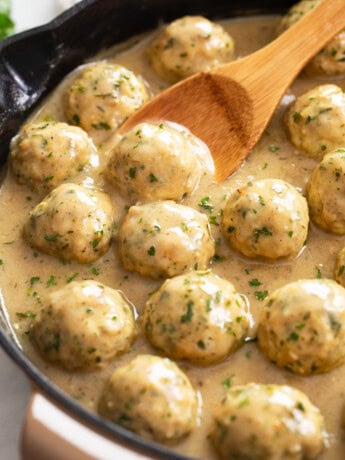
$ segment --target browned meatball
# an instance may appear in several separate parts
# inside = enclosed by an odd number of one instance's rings
[[[120,292],[98,282],[89,280],[78,282],[72,282],[64,287],[50,294],[44,303],[43,308],[34,323],[31,335],[43,356],[49,361],[57,363],[65,369],[91,370],[101,368],[108,364],[115,356],[128,350],[136,334],[134,312],[132,307]]]
[[[15,178],[21,184],[27,184],[31,189],[47,192],[64,182],[75,178],[79,175],[89,175],[96,174],[99,163],[98,153],[92,141],[82,129],[60,122],[37,122],[25,124],[11,142],[10,161]]]
[[[295,281],[275,290],[264,302],[262,316],[258,329],[258,342],[260,347],[271,361],[280,367],[288,369],[300,375],[307,375],[326,372],[339,366],[345,362],[345,289],[334,281],[327,279],[312,279]]]
[[[323,449],[326,443],[326,434],[324,426],[324,420],[318,408],[314,406],[305,394],[294,388],[285,385],[248,383],[250,384],[235,386],[228,390],[224,398],[217,405],[214,411],[214,427],[211,435],[211,439],[221,459],[228,460],[292,460],[316,459]]]
[[[46,253],[67,261],[72,260],[82,263],[87,263],[95,261],[107,251],[110,245],[113,233],[113,209],[111,201],[108,195],[95,189],[85,187],[74,184],[63,184],[55,189],[31,211],[24,227],[24,236],[30,245]]]
[[[171,277],[195,269],[206,269],[215,249],[215,244],[210,232],[209,222],[205,215],[189,207],[178,204],[172,201],[160,201],[131,207],[128,212],[119,230],[118,237],[118,246],[121,261],[127,270],[138,272],[142,275],[157,278]]]
[[[291,141],[297,149],[303,151],[306,155],[316,159],[321,160],[325,154],[330,152],[337,148],[342,148],[345,144],[345,133],[344,129],[345,121],[345,95],[343,91],[339,86],[332,84],[324,84],[316,87],[299,96],[289,107],[286,113],[285,121]]]
[[[141,106],[149,97],[148,91],[142,79],[125,67],[104,61],[88,65],[80,71],[67,89],[63,97],[64,109],[67,119],[72,123],[81,127],[91,134],[96,131],[107,134],[121,125],[123,121]]]
[[[194,271],[189,273],[166,280],[160,288],[151,295],[146,304],[142,319],[142,326],[145,333],[151,343],[170,357],[177,359],[186,359],[192,362],[205,365],[222,360],[232,352],[241,346],[252,324],[252,320],[246,298],[237,292],[232,283],[209,272]]]
[[[145,437],[165,442],[175,442],[190,433],[196,426],[198,403],[197,395],[185,374],[180,370],[176,364],[168,359],[150,355],[139,355],[128,363],[116,369],[111,376],[100,399],[99,412],[106,417]]]
[[[148,53],[152,67],[163,79],[173,83],[200,71],[204,71],[222,63],[230,61],[234,58],[234,43],[232,38],[220,25],[216,24],[201,16],[186,16],[172,22],[163,29],[153,41],[148,49]]]
[[[179,201],[187,194],[192,193],[199,183],[200,178],[206,171],[213,172],[213,164],[211,155],[207,146],[186,128],[175,123],[165,122],[140,123],[127,132],[123,136],[111,151],[111,157],[106,175],[111,183],[127,198],[132,202],[141,201],[150,201],[170,199]]]
[[[244,255],[251,258],[262,257],[269,260],[281,258],[292,258],[297,256],[305,243],[307,236],[309,219],[306,199],[299,193],[295,187],[284,181],[276,179],[263,179],[237,188],[230,196],[225,206],[222,223],[223,233],[230,246]]]

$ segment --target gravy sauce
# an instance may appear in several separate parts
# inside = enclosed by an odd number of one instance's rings
[[[124,271],[116,255],[116,241],[108,252],[95,263],[84,265],[73,263],[63,264],[58,259],[36,252],[24,242],[21,232],[28,213],[43,197],[16,183],[11,173],[7,170],[0,191],[0,286],[13,327],[24,351],[30,358],[52,381],[90,410],[96,410],[100,392],[114,368],[133,358],[138,352],[157,354],[142,335],[137,338],[130,352],[116,359],[105,370],[87,373],[64,371],[44,361],[33,347],[28,334],[32,315],[40,310],[43,299],[48,292],[62,287],[71,280],[94,279],[124,292],[140,314],[148,296],[161,282]],[[228,279],[249,299],[254,318],[258,320],[264,295],[289,282],[301,278],[333,277],[336,253],[345,245],[345,238],[323,232],[311,224],[306,246],[295,260],[269,263],[246,259],[231,250],[223,240],[219,227],[222,209],[229,194],[240,184],[263,178],[281,178],[303,191],[316,162],[295,150],[287,138],[282,121],[286,105],[296,96],[323,82],[301,75],[285,97],[262,138],[243,166],[222,184],[214,184],[209,177],[205,177],[193,195],[186,198],[183,203],[204,212],[210,218],[212,233],[217,243],[212,269],[215,273]],[[230,384],[239,384],[251,382],[289,384],[305,392],[324,415],[330,445],[321,456],[321,460],[339,460],[345,457],[345,440],[341,424],[343,403],[345,399],[345,365],[325,374],[308,377],[301,377],[280,369],[269,362],[254,342],[248,342],[220,364],[199,368],[182,361],[178,363],[201,395],[202,407],[199,426],[189,437],[178,444],[174,449],[187,455],[215,460],[216,455],[207,438],[212,426],[211,413],[214,403],[220,399]],[[275,16],[226,21],[222,24],[235,40],[237,56],[243,56],[263,46],[272,39],[277,22]],[[150,37],[139,37],[130,43],[130,48],[125,50],[116,47],[100,55],[96,59],[110,59],[129,68],[149,82],[151,91],[155,94],[166,86],[153,72],[146,62],[145,51]],[[65,122],[61,107],[61,93],[67,82],[64,82],[32,117],[41,120],[48,116]],[[113,197],[118,223],[123,218],[127,204],[104,183],[105,190]],[[92,135],[105,163],[110,141],[103,138],[98,132]],[[202,209],[202,199],[208,197],[213,210]],[[336,80],[336,84],[345,88],[345,80]],[[262,284],[252,287],[252,279],[256,279]]]

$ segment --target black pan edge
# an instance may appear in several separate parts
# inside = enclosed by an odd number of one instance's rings
[[[162,20],[168,21],[186,14],[199,14],[215,19],[243,15],[266,14],[275,14],[284,12],[295,2],[290,0],[174,0],[174,2],[163,2],[159,0],[84,0],[48,24],[8,38],[0,43],[0,167],[6,163],[10,139],[15,135],[23,121],[45,95],[55,87],[61,78],[86,59],[106,47],[127,39],[131,36],[153,28]],[[105,434],[111,435],[116,442],[130,444],[131,448],[148,454],[155,458],[186,460],[192,458],[178,454],[163,446],[143,439],[87,410],[64,393],[39,371],[16,344],[6,324],[6,317],[0,323],[0,344],[7,353],[39,389],[65,409]]]

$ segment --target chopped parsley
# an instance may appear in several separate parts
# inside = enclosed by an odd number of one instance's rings
[[[262,291],[255,291],[254,294],[255,298],[260,301],[263,301],[268,295],[268,291],[266,290]]]
[[[46,283],[46,287],[48,287],[53,286],[57,284],[56,279],[54,275],[53,276],[52,274]]]
[[[31,277],[30,282],[30,286],[32,287],[40,281],[40,277],[36,276],[32,276],[34,277]]]
[[[201,208],[211,212],[214,210],[214,207],[210,201],[210,197],[209,196],[205,196],[207,197],[202,198],[200,202],[198,204],[199,208],[200,206]]]
[[[150,172],[149,177],[151,183],[155,182],[158,182],[158,180],[156,176],[152,173],[151,174]]]
[[[21,319],[34,319],[36,318],[36,314],[30,311],[26,311],[28,312],[16,312],[16,316]]]
[[[254,242],[257,243],[261,235],[262,236],[272,236],[273,234],[266,226],[259,229],[255,229],[253,234]]]
[[[60,236],[59,234],[50,234],[52,235],[47,234],[45,236],[44,234],[44,239],[47,241],[53,242],[57,241]]]
[[[147,252],[149,254],[147,255],[154,256],[156,252],[156,250],[154,246],[151,246],[148,250]]]
[[[223,387],[228,389],[232,387],[233,383],[233,378],[234,376],[232,375],[228,377],[222,381],[222,385]]]
[[[74,273],[74,274],[70,276],[70,277],[66,279],[66,283],[70,283],[80,274],[78,273]]]
[[[194,303],[191,299],[189,302],[188,300],[186,312],[180,318],[182,323],[186,323],[191,321],[194,313],[193,311],[193,307]]]
[[[249,286],[254,287],[256,287],[262,285],[262,283],[256,278],[254,278],[248,282]]]

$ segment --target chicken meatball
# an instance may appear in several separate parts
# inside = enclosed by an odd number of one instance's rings
[[[98,153],[92,141],[82,129],[60,122],[53,122],[38,122],[25,124],[18,134],[12,139],[10,150],[10,160],[13,173],[18,183],[28,185],[31,189],[48,192],[65,181],[74,178],[82,173],[91,174],[96,172],[99,165]]]
[[[276,290],[265,300],[261,319],[258,329],[258,342],[261,349],[273,363],[301,375],[308,375],[326,372],[341,365],[345,362],[345,289],[333,280],[325,279],[312,279],[292,282]]]
[[[307,197],[311,218],[319,227],[330,232],[341,235],[345,234],[345,204],[344,200],[345,192],[345,149],[338,149],[326,155],[313,172],[307,186]]]
[[[74,260],[81,263],[89,263],[95,261],[107,251],[110,245],[113,233],[113,209],[111,201],[108,195],[95,189],[88,188],[74,184],[62,184],[54,190],[46,197],[30,212],[29,217],[24,226],[24,237],[31,246],[45,253],[59,258],[65,261]]]
[[[149,98],[148,91],[142,79],[126,68],[119,65],[106,62],[99,62],[87,66],[83,68],[67,89],[63,97],[64,110],[67,118],[71,123],[80,126],[88,132],[101,131],[106,132],[116,129],[135,111]]]
[[[291,258],[297,256],[306,241],[309,220],[307,203],[304,197],[291,185],[282,180],[274,179],[264,179],[244,185],[231,194],[226,204],[223,215],[222,226],[224,236],[232,248],[251,258],[261,257],[271,260],[282,258]]]
[[[252,322],[251,317],[246,299],[238,293],[230,282],[215,275],[208,271],[195,271],[188,274],[182,275],[166,280],[160,288],[152,294],[146,304],[142,319],[143,330],[152,345],[163,351],[166,355],[175,359],[185,359],[198,364],[209,364],[220,361],[242,344]]]
[[[345,73],[345,31],[342,31],[333,38],[309,63],[306,67],[306,72],[311,75],[327,75],[331,76]],[[278,33],[281,33],[290,27],[301,19],[301,17],[316,7],[323,0],[302,0],[291,7],[287,14],[282,19],[278,27]]]
[[[148,355],[139,355],[127,364],[116,369],[110,378],[101,397],[99,404],[99,410],[100,414],[142,436],[164,442],[174,442],[187,435],[193,430],[196,424],[198,405],[197,395],[188,379],[175,363],[166,358]]]
[[[248,383],[250,384],[234,386],[228,390],[225,396],[216,407],[213,414],[215,423],[211,435],[211,439],[220,457],[225,460],[292,460],[315,459],[324,449],[326,433],[324,427],[324,420],[318,408],[314,406],[304,393],[294,388],[284,385]]]
[[[302,150],[306,155],[316,159],[321,160],[325,154],[330,152],[345,145],[345,95],[342,89],[336,85],[330,84],[324,84],[316,87],[298,97],[289,107],[286,114],[285,121],[291,141],[296,148]]]
[[[206,269],[210,258],[214,255],[215,243],[210,233],[210,229],[207,217],[203,214],[189,207],[178,204],[172,201],[162,201],[131,207],[128,212],[119,230],[118,239],[119,254],[125,268],[130,271],[134,271],[146,276],[157,278],[171,277],[195,269]]]
[[[152,42],[148,50],[148,54],[150,62],[153,68],[159,76],[171,83],[178,81],[200,71],[206,71],[217,65],[230,61],[234,59],[234,42],[232,38],[220,25],[216,24],[201,16],[186,16],[172,22],[164,28]]]
[[[174,123],[165,122],[163,123],[142,123],[136,126],[126,133],[114,147],[106,174],[109,180],[122,194],[133,202],[138,200],[147,201],[170,199],[179,201],[187,194],[192,192],[198,184],[202,173],[207,169],[213,172],[213,165],[208,147],[200,140],[191,133],[188,129]]]
[[[133,308],[120,292],[98,282],[89,280],[78,282],[72,282],[64,287],[48,295],[43,307],[32,328],[31,335],[40,352],[48,361],[56,363],[68,370],[93,370],[104,367],[118,354],[128,351],[136,333],[136,329]]]

